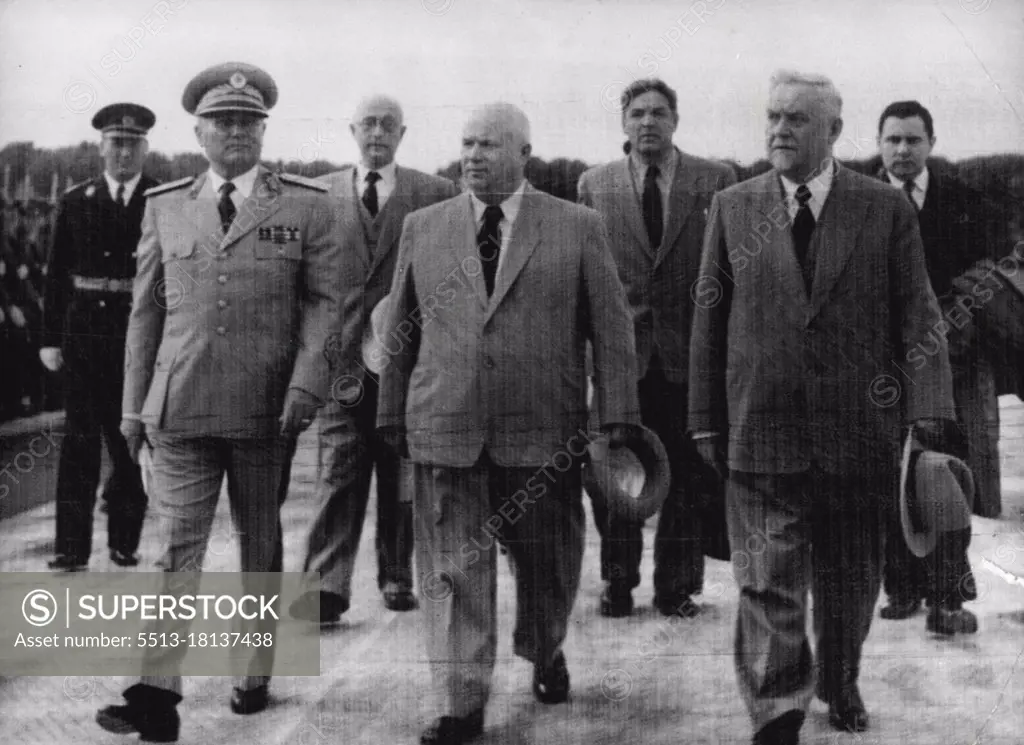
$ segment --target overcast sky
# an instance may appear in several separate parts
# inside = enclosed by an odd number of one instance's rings
[[[681,120],[675,142],[694,154],[752,162],[763,155],[763,116],[769,74],[779,66],[830,74],[844,97],[845,134],[836,151],[841,158],[872,154],[878,113],[891,100],[917,97],[936,116],[937,153],[955,159],[977,154],[1024,151],[1024,0],[630,0],[343,0],[0,0],[0,146],[19,139],[54,148],[98,137],[89,122],[99,106],[123,100],[143,103],[158,115],[150,146],[165,153],[196,151],[192,119],[181,107],[181,94],[190,77],[213,63],[238,59],[262,66],[276,79],[281,95],[268,123],[264,157],[351,162],[358,156],[347,127],[355,102],[367,92],[389,92],[404,104],[409,129],[397,158],[408,165],[432,171],[457,157],[462,124],[472,106],[501,99],[523,106],[532,122],[534,153],[546,159],[564,155],[594,163],[620,156],[623,138],[615,102],[626,81],[656,73],[679,91]]]

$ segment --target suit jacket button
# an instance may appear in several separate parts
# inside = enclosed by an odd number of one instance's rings
[[[218,308],[223,309],[227,308],[228,304],[226,300],[220,299],[222,300],[218,300],[217,304]]]
[[[103,300],[99,300],[98,302],[98,306],[101,308],[105,308],[106,306],[106,302]]]
[[[488,369],[492,369],[496,366],[493,359],[490,355],[486,355],[484,359],[484,364]]]
[[[108,258],[111,256],[111,252],[107,251],[104,252],[104,257],[107,258]]]
[[[220,335],[224,335],[226,333],[226,329],[224,326],[220,326],[216,328],[216,333]]]

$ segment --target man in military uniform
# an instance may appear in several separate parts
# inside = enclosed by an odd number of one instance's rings
[[[198,583],[224,475],[244,573],[281,572],[279,511],[298,434],[310,424],[329,393],[330,379],[325,343],[340,328],[342,284],[357,273],[345,261],[355,250],[341,251],[341,224],[322,184],[296,176],[270,173],[259,164],[268,111],[277,101],[277,87],[265,70],[242,63],[227,63],[204,70],[187,85],[182,106],[197,117],[195,133],[211,165],[208,172],[151,190],[141,237],[132,315],[129,324],[121,427],[134,454],[147,440],[152,449],[152,497],[164,508],[166,541],[160,564],[166,572],[194,572]],[[115,733],[138,732],[144,740],[175,741],[180,728],[181,676],[146,676],[123,692],[128,704],[101,709],[97,718],[102,727]],[[273,647],[251,657],[246,675],[237,680],[229,705],[235,714],[252,714],[266,709]],[[176,669],[184,649],[160,651],[146,662]],[[260,630],[274,632],[273,623]]]
[[[121,383],[123,379],[125,340],[132,300],[132,280],[147,190],[159,183],[140,172],[148,150],[146,135],[155,122],[155,115],[144,107],[126,102],[103,107],[93,118],[92,125],[102,131],[101,153],[105,167],[103,174],[70,189],[62,200],[48,262],[41,361],[52,372],[62,370],[65,383],[65,431],[58,470],[55,556],[49,568],[72,571],[84,568],[90,559],[94,508],[100,475],[102,441],[106,441],[113,469],[103,493],[108,509],[110,559],[120,566],[136,566],[136,558],[147,501],[139,470],[119,429]]]
[[[395,164],[395,155],[406,129],[399,102],[384,96],[373,96],[358,103],[350,129],[361,151],[361,162],[322,177],[337,200],[337,207],[349,223],[358,226],[356,234],[364,292],[354,298],[355,306],[344,308],[345,333],[342,338],[341,358],[353,363],[349,370],[339,371],[337,390],[319,416],[319,462],[317,491],[321,506],[310,533],[304,571],[316,577],[320,589],[318,617],[313,618],[317,598],[303,597],[292,611],[296,616],[333,624],[349,608],[351,583],[369,495],[371,475],[376,468],[376,531],[377,579],[386,609],[405,612],[417,607],[412,588],[412,504],[399,496],[400,460],[375,434],[379,371],[368,370],[358,363],[358,347],[366,334],[372,333],[370,317],[374,307],[389,293],[404,219],[408,213],[454,196],[459,192],[449,180]]]

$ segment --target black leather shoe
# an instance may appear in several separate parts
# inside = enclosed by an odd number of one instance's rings
[[[463,717],[443,716],[434,721],[422,734],[420,738],[421,745],[460,745],[478,737],[483,733],[483,727],[484,713],[482,709]]]
[[[96,721],[104,730],[117,734],[139,733],[141,742],[169,743],[178,741],[180,727],[180,719],[175,706],[182,700],[180,695],[149,686],[138,684],[126,690],[122,696],[128,701],[127,705],[114,705],[103,708],[97,713]]]
[[[600,603],[600,612],[602,616],[615,618],[631,616],[633,609],[633,601],[630,588],[608,582],[603,591]]]
[[[753,745],[799,745],[799,733],[805,718],[804,712],[797,710],[791,710],[771,721],[759,730],[755,735],[752,741]]]
[[[382,590],[382,596],[385,607],[389,610],[398,612],[402,612],[414,610],[418,607],[418,603],[412,591],[408,588],[400,585],[394,582],[386,582]]]
[[[230,704],[231,711],[236,714],[247,715],[259,713],[266,709],[269,703],[269,685],[263,685],[255,688],[244,690],[237,687],[233,689]]]
[[[64,554],[59,554],[47,564],[48,568],[55,571],[77,572],[86,568],[88,564],[88,560],[83,560],[79,558]]]
[[[324,591],[312,591],[304,594],[295,600],[289,608],[289,614],[295,619],[314,623],[318,623],[322,626],[330,626],[338,624],[342,615],[349,609],[349,599],[335,593]],[[319,611],[316,610],[317,599],[319,599]]]
[[[566,661],[562,651],[558,651],[549,665],[535,665],[533,679],[533,691],[536,698],[541,702],[547,704],[556,704],[565,702],[568,698],[570,687],[570,677],[566,665]]]
[[[888,620],[903,620],[911,617],[917,613],[921,606],[921,598],[905,598],[891,597],[888,606],[883,607],[880,613],[881,618]]]
[[[829,702],[829,721],[832,727],[840,731],[855,732],[862,732],[868,729],[869,718],[865,707],[856,684],[852,683],[844,686],[838,690]]]
[[[958,633],[971,634],[978,632],[978,624],[977,617],[969,610],[962,608],[946,608],[939,606],[930,608],[926,622],[926,628],[928,632],[950,636]]]
[[[700,614],[700,608],[689,595],[682,595],[673,597],[655,597],[653,606],[665,616],[674,616],[682,618],[693,618]]]
[[[137,556],[129,553],[112,549],[110,552],[110,559],[119,566],[124,567],[133,567],[139,565],[139,560]]]

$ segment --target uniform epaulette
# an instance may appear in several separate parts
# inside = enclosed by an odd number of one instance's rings
[[[91,178],[84,181],[74,184],[65,190],[64,195],[69,195],[91,184],[95,183],[95,178]]]
[[[308,178],[288,173],[281,172],[276,175],[281,181],[295,185],[313,189],[325,193],[329,191],[329,187],[324,183]]]
[[[195,181],[195,177],[191,176],[171,182],[152,187],[143,193],[146,198],[185,187]]]

